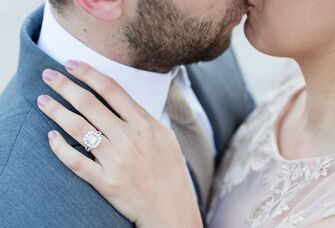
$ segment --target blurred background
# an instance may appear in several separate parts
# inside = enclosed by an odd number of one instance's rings
[[[291,60],[271,57],[260,53],[250,46],[243,33],[243,22],[234,30],[233,43],[233,47],[235,51],[242,71],[249,87],[258,102],[262,101],[266,96],[266,95],[276,84],[279,79],[284,75],[297,70],[296,66]],[[41,0],[30,0],[26,1],[18,0],[11,0],[3,3],[0,9],[0,26],[1,30],[0,43],[0,94],[6,86],[15,72],[18,58],[19,42],[19,35],[20,27],[25,17],[39,5],[44,2]]]

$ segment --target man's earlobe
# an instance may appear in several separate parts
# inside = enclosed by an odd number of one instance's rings
[[[99,20],[106,21],[112,21],[117,19],[121,17],[122,11],[122,6],[123,0],[74,0],[75,4],[91,16]]]

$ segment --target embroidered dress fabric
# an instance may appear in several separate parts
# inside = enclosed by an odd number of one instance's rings
[[[295,94],[305,87],[305,83],[300,74],[288,80],[279,88],[274,91],[266,102],[254,111],[247,120],[240,128],[235,136],[224,160],[215,178],[213,198],[208,216],[209,228],[216,228],[226,227],[239,228],[248,227],[255,228],[284,228],[305,227],[325,218],[335,215],[335,155],[308,158],[300,160],[287,160],[280,155],[276,140],[276,124],[278,117]]]

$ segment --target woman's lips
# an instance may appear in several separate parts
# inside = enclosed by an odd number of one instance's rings
[[[248,8],[250,7],[254,7],[255,5],[255,3],[253,3],[253,0],[246,0],[246,4]]]
[[[247,15],[249,15],[249,13],[253,10],[251,9],[255,8],[255,6],[253,2],[251,1],[253,0],[247,0]]]

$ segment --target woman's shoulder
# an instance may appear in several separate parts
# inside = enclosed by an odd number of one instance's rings
[[[251,129],[255,129],[258,133],[260,129],[258,128],[260,125],[264,125],[264,123],[270,123],[271,127],[279,114],[294,95],[303,89],[305,85],[305,82],[302,74],[299,69],[295,68],[289,70],[279,78],[274,80],[275,81],[273,88],[268,90],[269,91],[264,100],[260,102],[257,108],[251,113],[242,126],[246,129]],[[250,135],[250,131],[247,130],[247,134]],[[254,127],[250,126],[256,126]]]
[[[287,65],[287,70],[279,77],[273,80],[274,82],[272,87],[269,92],[267,97],[264,102],[269,102],[273,100],[273,99],[277,99],[281,97],[289,97],[296,92],[305,86],[305,83],[303,75],[298,66],[292,63],[288,64]]]
[[[240,131],[235,135],[238,137],[245,134],[250,135],[250,131],[256,131],[259,133],[261,129],[272,130],[261,126],[273,126],[273,121],[275,121],[278,115],[293,96],[298,92],[305,86],[305,82],[301,72],[297,69],[286,72],[280,79],[276,79],[275,85],[269,92],[264,100],[260,102],[257,108],[253,111],[242,125]]]

